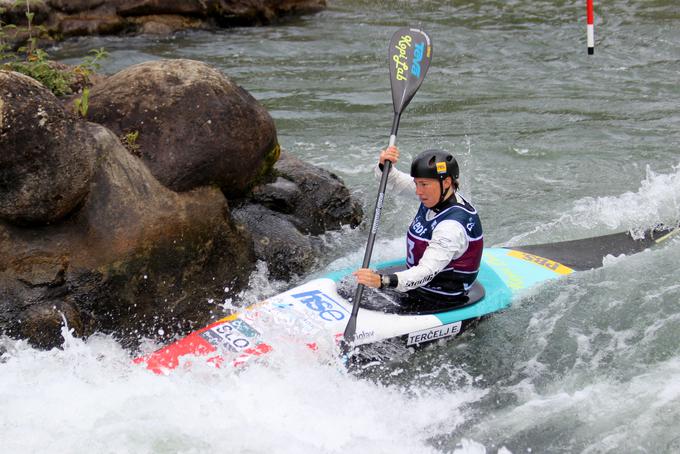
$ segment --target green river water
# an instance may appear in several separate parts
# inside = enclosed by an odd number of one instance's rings
[[[386,46],[393,31],[402,26],[423,27],[433,39],[433,59],[424,84],[402,117],[398,141],[402,154],[401,170],[419,150],[436,147],[452,150],[461,164],[462,190],[481,211],[486,245],[524,244],[581,238],[680,220],[680,4],[675,0],[596,0],[595,55],[586,55],[585,1],[544,0],[388,1],[329,0],[329,8],[320,14],[291,19],[275,26],[188,33],[168,38],[142,37],[84,38],[65,42],[51,52],[65,62],[77,62],[91,48],[105,47],[111,55],[102,68],[107,74],[152,58],[192,58],[216,66],[264,104],[274,118],[283,149],[339,175],[363,205],[369,220],[378,186],[372,172],[380,148],[386,146],[392,119]],[[629,257],[608,257],[603,268],[566,277],[528,292],[508,310],[481,323],[474,332],[446,344],[397,359],[360,375],[346,375],[299,352],[273,358],[270,367],[255,367],[239,373],[208,368],[167,377],[155,377],[129,365],[129,353],[105,335],[81,341],[65,335],[64,349],[41,353],[18,341],[0,340],[8,351],[0,365],[0,440],[15,452],[224,452],[263,453],[338,452],[581,453],[678,453],[680,446],[680,243],[677,239],[657,249]],[[368,227],[326,235],[327,250],[310,273],[289,282],[271,282],[262,268],[253,277],[253,288],[243,298],[255,301],[330,270],[361,262]],[[377,260],[402,256],[405,229],[415,211],[416,200],[388,195],[374,255]]]

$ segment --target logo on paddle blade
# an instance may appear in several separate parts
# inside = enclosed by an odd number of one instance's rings
[[[392,36],[388,50],[389,59],[390,81],[392,92],[392,96],[395,113],[400,113],[409,103],[425,77],[429,66],[432,53],[432,48],[430,38],[424,31],[413,28],[399,28]]]
[[[422,62],[425,44],[424,42],[415,45],[414,54],[414,58],[411,69],[411,73],[416,77],[419,78],[421,73],[420,64]]]
[[[395,47],[397,51],[392,58],[395,63],[395,67],[396,73],[394,78],[398,81],[405,81],[408,79],[404,73],[409,70],[408,60],[409,60],[407,51],[412,47],[413,41],[413,37],[410,35],[402,35]],[[425,42],[421,42],[413,46],[412,61],[410,69],[411,74],[417,78],[421,78],[421,64],[425,55],[426,47]]]
[[[406,81],[407,77],[403,74],[409,69],[407,62],[408,61],[407,54],[407,49],[411,47],[412,40],[413,38],[409,35],[402,35],[398,43],[395,47],[399,53],[393,56],[393,61],[395,62],[396,76],[396,80],[401,81]],[[418,73],[420,69],[418,66]],[[422,53],[421,55],[421,61],[422,59]]]

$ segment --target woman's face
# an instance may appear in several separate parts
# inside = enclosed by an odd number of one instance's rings
[[[441,195],[441,191],[439,183],[439,180],[430,178],[414,178],[416,189],[416,194],[424,205],[428,208],[432,208],[439,203]],[[450,177],[447,177],[443,183],[445,193],[451,185]]]

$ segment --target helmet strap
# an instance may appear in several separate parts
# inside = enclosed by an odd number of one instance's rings
[[[446,191],[444,188],[443,183],[444,179],[439,179],[440,191],[440,198],[438,203],[440,203],[444,201],[449,191],[453,186],[449,187]]]

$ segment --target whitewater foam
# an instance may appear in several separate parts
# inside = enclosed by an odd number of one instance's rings
[[[617,196],[587,197],[576,201],[571,209],[553,222],[542,223],[532,230],[516,235],[504,244],[513,245],[572,239],[589,236],[595,236],[628,229],[635,236],[640,237],[645,230],[659,225],[676,226],[680,218],[680,165],[673,166],[673,172],[664,174],[652,172],[650,166],[646,166],[646,176],[636,192],[626,192]]]
[[[93,452],[107,453],[206,452],[217,449],[233,452],[265,453],[334,452],[389,452],[394,453],[437,452],[428,439],[443,430],[450,431],[465,421],[464,406],[485,392],[470,386],[456,390],[422,386],[417,382],[406,386],[382,384],[378,381],[357,379],[331,361],[320,361],[310,349],[290,344],[270,354],[264,363],[242,369],[220,368],[197,360],[167,376],[158,376],[132,363],[129,354],[111,336],[95,335],[85,340],[76,339],[65,326],[63,347],[45,351],[35,350],[23,341],[0,338],[0,400],[3,410],[0,416],[3,449],[13,453],[50,452],[70,453]]]

